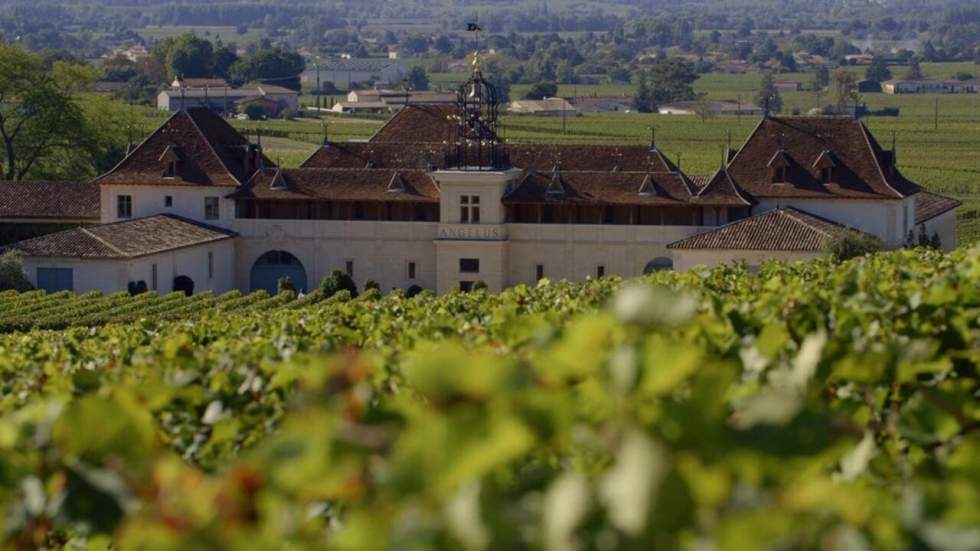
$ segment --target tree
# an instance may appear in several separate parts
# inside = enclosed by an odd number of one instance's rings
[[[648,86],[645,78],[641,78],[638,83],[633,100],[633,108],[637,111],[643,113],[651,112],[652,98],[652,94]]]
[[[881,243],[879,239],[873,235],[848,231],[828,241],[825,248],[825,252],[838,261],[844,261],[849,259],[867,255],[881,250]]]
[[[61,153],[70,152],[84,160],[88,160],[91,133],[82,109],[75,98],[76,93],[90,85],[95,79],[94,71],[89,68],[56,61],[49,71],[41,57],[16,47],[0,43],[0,138],[2,177],[8,180],[20,180],[31,174],[44,175],[44,163]]]
[[[834,79],[835,99],[838,114],[844,113],[848,105],[857,105],[861,99],[857,83],[857,75],[842,68],[838,68],[833,74]]]
[[[642,112],[654,112],[660,104],[692,100],[696,97],[692,85],[698,76],[690,64],[676,59],[669,59],[656,62],[645,71],[638,74],[636,78],[638,87],[634,102],[638,110]]]
[[[177,37],[167,45],[165,60],[165,65],[171,78],[185,77],[189,78],[213,76],[214,66],[214,49],[210,41],[197,37],[191,33],[186,33]]]
[[[783,102],[778,90],[775,85],[773,72],[763,72],[759,90],[755,97],[756,105],[764,109],[768,112],[779,112],[782,110]]]
[[[919,59],[918,58],[914,58],[909,61],[909,66],[903,77],[904,80],[924,80],[924,75],[922,72]]]
[[[885,61],[881,56],[875,56],[871,63],[867,68],[865,72],[865,79],[879,82],[883,82],[892,79],[892,74]]]
[[[407,84],[411,90],[429,90],[429,79],[426,70],[420,66],[414,66],[409,72],[406,78]]]
[[[244,108],[243,112],[249,120],[259,120],[263,118],[266,114],[265,108],[259,103],[255,102],[251,103],[248,103]]]
[[[233,80],[240,83],[252,81],[262,81],[296,90],[300,90],[300,75],[305,68],[305,63],[302,57],[298,53],[279,48],[268,48],[256,52],[234,63],[229,70]]]
[[[525,93],[524,98],[531,100],[539,100],[548,97],[553,97],[557,95],[558,89],[556,83],[547,81],[541,81],[536,83]]]
[[[277,281],[277,293],[281,293],[286,292],[295,293],[296,289],[294,284],[291,278],[288,275],[280,277]]]
[[[823,90],[830,85],[831,77],[830,71],[828,67],[823,65],[820,65],[815,69],[811,87],[815,91]]]
[[[707,98],[706,94],[698,94],[694,104],[695,113],[698,115],[702,122],[705,122],[715,116],[715,112],[712,108],[712,104]]]
[[[8,290],[13,290],[21,292],[30,290],[32,287],[24,270],[20,254],[14,251],[0,254],[0,292]]]
[[[235,49],[231,46],[220,46],[214,50],[212,65],[213,76],[229,79],[231,75],[231,68],[239,59]]]

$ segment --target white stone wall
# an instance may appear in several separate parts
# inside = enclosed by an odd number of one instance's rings
[[[130,259],[90,259],[66,258],[24,257],[24,268],[32,285],[37,285],[37,268],[73,268],[74,291],[81,293],[91,291],[110,293],[126,290],[130,281],[145,281],[148,287],[152,289],[152,265],[157,264],[157,290],[161,295],[173,291],[173,279],[179,275],[189,276],[195,283],[194,292],[210,290],[218,294],[235,289],[235,247],[234,238],[217,242],[179,249],[163,253]],[[213,273],[209,278],[207,252],[213,253]]]
[[[672,253],[665,247],[670,243],[712,229],[704,226],[647,226],[601,225],[525,224],[507,224],[510,236],[509,249],[510,258],[507,285],[535,282],[537,264],[543,265],[545,277],[552,279],[567,279],[573,281],[582,281],[587,277],[596,277],[599,266],[603,266],[606,275],[636,276],[642,274],[648,262],[656,258],[672,258]]]
[[[943,250],[950,251],[954,249],[958,246],[958,242],[956,228],[956,219],[955,208],[931,219],[924,223],[926,233],[930,238],[934,233],[938,233]],[[913,232],[917,240],[919,231],[917,227]]]
[[[274,250],[287,251],[299,259],[306,273],[308,288],[314,288],[334,270],[345,270],[347,260],[353,261],[354,270],[353,279],[360,290],[368,280],[377,281],[385,292],[395,287],[405,289],[414,284],[426,289],[436,290],[436,240],[437,223],[316,220],[278,220],[240,219],[234,221],[232,229],[240,234],[237,241],[236,284],[244,292],[250,291],[251,268],[261,255]],[[408,262],[416,262],[416,277],[413,281],[408,276]]]
[[[756,268],[767,260],[777,260],[785,262],[791,262],[816,258],[822,255],[818,252],[776,251],[733,250],[673,250],[674,270],[685,271],[697,266],[702,265],[710,267],[735,261],[743,260],[752,268]]]
[[[117,196],[129,194],[132,198],[132,218],[138,218],[161,214],[172,214],[220,227],[229,227],[234,219],[235,211],[235,201],[224,198],[235,188],[208,186],[164,186],[154,185],[144,186],[112,185],[101,185],[100,189],[101,209],[101,223],[117,222],[121,220],[117,215]],[[219,197],[219,218],[215,220],[205,220],[205,197]],[[173,207],[166,207],[164,199],[168,196],[172,197]]]

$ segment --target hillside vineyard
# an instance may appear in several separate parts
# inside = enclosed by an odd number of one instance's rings
[[[127,323],[0,335],[0,498],[7,518],[3,544],[17,548],[114,544],[119,549],[221,548],[401,548],[420,545],[483,548],[651,547],[677,549],[694,540],[721,549],[859,545],[890,550],[915,540],[936,549],[975,549],[979,493],[976,396],[980,343],[980,249],[945,254],[925,249],[884,253],[840,263],[820,259],[791,265],[766,262],[754,273],[743,265],[654,274],[626,282],[614,277],[580,284],[544,280],[493,294],[486,292],[381,296],[375,289],[352,300],[348,292],[298,305],[287,292],[273,308],[207,308],[181,316],[149,316]],[[4,309],[39,298],[0,294]],[[72,302],[59,295],[48,298],[52,304]]]

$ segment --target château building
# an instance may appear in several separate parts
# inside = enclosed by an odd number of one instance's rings
[[[821,255],[828,241],[842,234],[864,232],[878,237],[886,247],[901,247],[910,232],[937,233],[945,249],[956,247],[955,200],[922,189],[899,172],[894,151],[885,149],[859,120],[827,117],[765,117],[738,150],[730,150],[714,175],[698,177],[685,174],[652,141],[645,145],[559,145],[505,143],[498,138],[495,90],[476,73],[460,91],[456,105],[407,105],[365,142],[325,142],[298,168],[279,168],[252,143],[207,108],[180,109],[113,168],[89,185],[98,192],[99,222],[19,242],[29,280],[40,288],[112,292],[142,286],[162,292],[191,287],[196,291],[275,289],[277,280],[287,275],[298,289],[310,289],[334,270],[346,270],[360,286],[372,279],[384,289],[417,287],[443,292],[483,282],[492,290],[548,278],[584,279],[743,260],[754,266],[766,259],[799,260]]]

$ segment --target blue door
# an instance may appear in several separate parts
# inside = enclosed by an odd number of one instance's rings
[[[73,269],[69,268],[37,268],[37,287],[51,293],[66,290],[70,291],[74,289],[73,282]]]
[[[278,290],[278,280],[283,277],[289,277],[297,291],[304,293],[307,289],[307,280],[305,270],[298,258],[287,251],[269,251],[258,258],[252,268],[250,276],[250,287],[252,292],[264,289],[270,294],[276,294]]]

